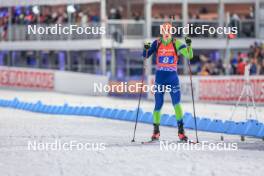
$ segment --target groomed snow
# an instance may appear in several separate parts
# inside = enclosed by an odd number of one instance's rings
[[[231,142],[238,142],[238,151],[190,151],[186,150],[174,151],[161,151],[159,145],[130,145],[134,123],[89,117],[50,115],[34,113],[12,109],[4,108],[0,108],[0,175],[7,176],[103,176],[142,176],[161,176],[178,175],[182,176],[193,175],[201,176],[212,175],[227,175],[238,176],[247,175],[262,176],[264,172],[264,142],[259,139],[247,138],[245,142],[241,142],[238,136],[225,135],[225,140]],[[134,109],[136,101],[132,100],[125,100],[102,97],[91,97],[67,95],[53,93],[8,91],[0,90],[1,98],[9,99],[17,97],[25,101],[32,101],[41,100],[46,103],[51,104],[62,104],[67,101],[69,104],[96,105],[111,107]],[[61,150],[36,151],[28,150],[28,142],[36,141],[40,143],[54,142],[55,140],[59,140],[65,143],[72,141],[76,141],[82,143],[105,143],[105,150],[99,151],[74,150],[70,151]],[[148,139],[151,135],[152,129],[152,125],[139,124],[135,140],[140,141]],[[161,134],[162,139],[171,140],[177,140],[175,128],[161,127]],[[200,141],[218,142],[220,138],[220,134],[199,132]],[[209,108],[199,110],[199,113],[208,113],[204,115],[213,115],[214,111],[211,106],[219,107],[223,111],[225,106],[213,105],[205,105],[199,104],[198,107],[208,106]],[[143,110],[151,110],[153,105],[149,102],[144,101],[143,106]],[[187,134],[194,140],[194,132],[187,129]],[[169,109],[170,104],[165,104],[164,109]],[[190,109],[190,105],[184,104],[185,108]]]

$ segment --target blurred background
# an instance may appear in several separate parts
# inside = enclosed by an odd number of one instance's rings
[[[25,67],[62,70],[107,75],[113,78],[121,79],[141,76],[142,72],[141,52],[144,40],[155,40],[159,35],[159,25],[173,16],[173,26],[183,26],[189,23],[196,25],[208,24],[212,26],[237,26],[239,33],[235,38],[228,40],[226,35],[192,35],[195,54],[192,64],[193,72],[198,75],[226,75],[243,74],[244,61],[248,58],[252,64],[250,74],[255,75],[264,74],[264,51],[262,42],[264,37],[264,1],[260,0],[175,0],[81,0],[70,1],[66,0],[28,1],[24,0],[20,1],[10,0],[1,2],[0,15],[0,65],[5,66]],[[52,26],[57,23],[66,26],[73,23],[82,26],[106,26],[106,35],[80,35],[76,34],[68,35],[55,35],[51,34],[41,35],[27,35],[27,28],[28,24],[36,24],[40,26]],[[178,69],[179,74],[188,74],[184,60],[180,59]],[[154,59],[152,64],[148,69],[147,74],[154,74]],[[179,34],[177,38],[183,38]]]

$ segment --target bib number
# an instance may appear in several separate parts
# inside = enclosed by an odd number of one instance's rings
[[[159,59],[159,63],[162,64],[173,64],[174,62],[174,56],[160,56]]]

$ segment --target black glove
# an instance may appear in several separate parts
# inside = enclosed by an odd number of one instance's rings
[[[144,47],[146,50],[150,48],[151,47],[151,43],[149,42],[144,42]]]
[[[187,37],[185,37],[185,42],[187,46],[191,46],[192,41],[191,38]]]

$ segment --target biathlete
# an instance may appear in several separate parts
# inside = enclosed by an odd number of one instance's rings
[[[156,64],[155,83],[155,87],[169,86],[171,87],[170,94],[175,113],[176,118],[178,127],[178,135],[179,139],[183,141],[187,141],[188,139],[184,132],[183,113],[182,107],[180,103],[181,99],[180,85],[178,76],[177,71],[178,53],[184,56],[184,58],[191,59],[193,58],[193,53],[191,45],[191,38],[185,37],[185,44],[175,38],[173,38],[171,34],[167,32],[163,32],[162,37],[158,39],[151,43],[146,41],[144,44],[144,48],[143,55],[145,59],[153,54],[156,54]],[[151,140],[159,140],[160,132],[159,128],[161,115],[161,110],[164,100],[164,94],[165,92],[163,88],[162,91],[156,89],[154,93],[155,99],[155,106],[153,114],[153,120],[154,130],[152,135]],[[170,23],[164,23],[162,27],[166,27],[169,29],[172,27]]]

